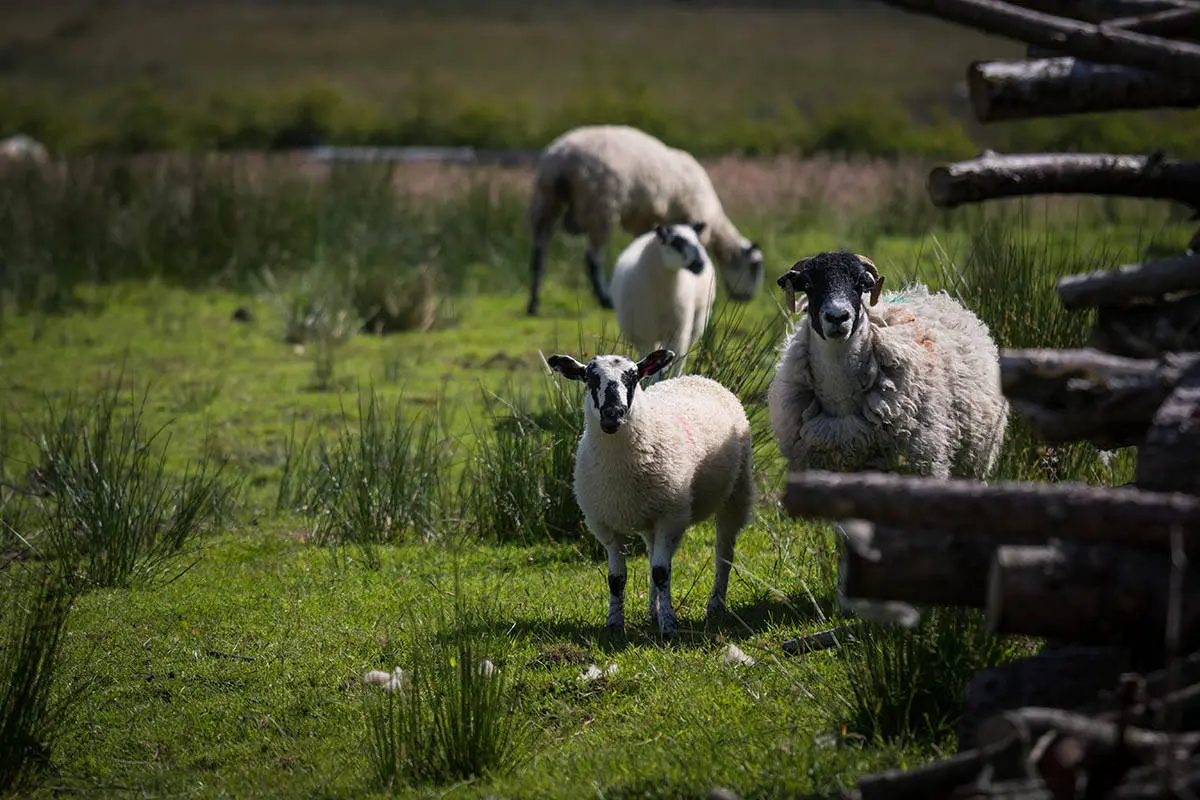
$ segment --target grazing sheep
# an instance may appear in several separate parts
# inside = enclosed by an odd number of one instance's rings
[[[635,128],[621,125],[599,125],[574,128],[551,142],[538,160],[529,210],[533,241],[531,261],[532,281],[527,313],[537,315],[545,251],[559,217],[567,233],[587,235],[586,264],[594,295],[603,308],[613,307],[603,276],[602,259],[615,224],[638,236],[656,225],[704,221],[708,228],[704,241],[721,270],[727,290],[736,301],[748,301],[762,285],[763,257],[759,247],[741,234],[727,216],[706,171],[693,156]]]
[[[846,252],[827,252],[799,261],[776,282],[786,291],[789,308],[794,311],[794,292],[807,294],[807,313],[787,339],[768,393],[770,420],[778,445],[791,470],[822,469],[838,471],[877,470],[936,477],[986,478],[998,458],[1007,425],[1008,404],[1001,391],[997,347],[983,322],[949,295],[917,285],[881,296],[883,281],[870,258]],[[870,306],[863,304],[862,294],[870,294]]]
[[[47,164],[50,160],[48,151],[42,143],[25,134],[16,134],[0,140],[0,162],[24,162],[41,165]]]
[[[707,226],[703,221],[689,225],[656,225],[653,231],[639,236],[618,257],[612,277],[612,298],[621,334],[638,349],[641,357],[663,346],[679,354],[670,371],[682,373],[688,352],[700,338],[708,324],[716,292],[715,270],[699,238]],[[657,377],[665,377],[668,371],[662,371]]]
[[[573,490],[590,532],[607,550],[610,600],[606,622],[612,632],[624,629],[624,594],[627,573],[622,539],[629,533],[641,534],[650,555],[651,575],[649,617],[664,635],[674,635],[678,625],[670,594],[671,561],[687,527],[716,515],[715,578],[706,612],[706,620],[723,609],[737,536],[750,519],[754,492],[751,470],[752,441],[749,423],[741,403],[728,389],[708,378],[692,375],[679,376],[640,390],[639,381],[669,366],[675,354],[662,348],[635,362],[623,355],[597,355],[586,365],[567,355],[553,355],[547,361],[548,366],[568,378],[586,383],[584,431],[577,448]]]

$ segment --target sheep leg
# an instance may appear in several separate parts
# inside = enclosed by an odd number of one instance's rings
[[[538,220],[535,224],[533,232],[533,241],[530,265],[531,273],[531,284],[529,300],[526,313],[532,317],[538,314],[540,303],[540,286],[543,279],[545,252],[555,225],[555,217],[551,215]]]
[[[752,489],[750,459],[748,455],[731,496],[716,515],[716,534],[714,551],[715,573],[713,586],[706,610],[706,621],[712,620],[726,609],[726,597],[737,538],[749,519],[752,508]]]
[[[651,558],[651,571],[652,591],[657,590],[658,608],[658,622],[660,633],[665,636],[674,636],[677,632],[678,622],[673,606],[670,587],[671,569],[673,556],[682,539],[686,523],[661,525],[656,532]]]
[[[651,581],[649,593],[648,612],[647,621],[652,625],[658,625],[658,620],[659,594],[655,584]],[[642,535],[646,548],[647,554],[653,554],[654,537],[652,532],[647,532]]]
[[[610,632],[618,633],[624,631],[624,601],[627,573],[625,556],[621,551],[620,543],[616,538],[607,544],[608,564],[609,606],[606,621],[606,625]]]
[[[609,237],[609,230],[604,230],[589,234],[585,260],[594,295],[602,308],[607,309],[613,308],[611,297],[609,293],[607,283],[604,279],[603,263],[607,248],[607,241]]]

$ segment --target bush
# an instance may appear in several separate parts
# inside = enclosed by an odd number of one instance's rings
[[[888,627],[869,622],[853,635],[853,641],[835,651],[847,670],[850,688],[850,728],[873,742],[929,742],[939,745],[951,744],[961,712],[965,687],[978,671],[1007,661],[1027,648],[1022,640],[1008,640],[988,635],[980,611],[948,607],[926,610],[916,628]]]
[[[57,701],[51,694],[60,669],[60,657],[68,616],[75,597],[70,585],[48,568],[30,582],[13,582],[11,574],[3,577],[6,581],[0,592],[0,795],[19,788],[34,774],[48,765],[56,737],[66,713],[80,697],[77,691],[61,692]]]
[[[296,503],[312,518],[314,542],[321,545],[353,546],[359,550],[368,565],[377,569],[380,563],[376,545],[400,543],[412,535],[427,540],[439,535],[451,500],[447,487],[449,456],[438,421],[420,415],[407,420],[402,399],[387,407],[371,386],[365,397],[359,392],[357,430],[352,430],[343,411],[342,425],[331,442],[318,438],[313,454],[304,443],[299,448],[291,438],[280,489],[280,504]]]
[[[158,446],[166,428],[147,433],[142,420],[147,394],[139,400],[130,393],[131,408],[126,414],[119,410],[122,388],[119,381],[87,401],[72,393],[60,406],[49,404],[47,421],[33,435],[37,451],[37,469],[48,494],[44,523],[47,555],[60,560],[63,571],[84,587],[112,587],[176,577],[170,562],[193,549],[202,533],[220,528],[238,490],[238,483],[224,474],[225,464],[214,464],[207,456],[190,463],[178,479],[166,473],[166,439]]]
[[[518,726],[515,706],[507,695],[510,668],[506,668],[507,642],[479,633],[479,623],[488,618],[480,609],[466,606],[456,567],[453,618],[447,623],[441,609],[434,620],[420,620],[411,627],[422,637],[411,643],[405,665],[405,680],[392,692],[369,687],[365,707],[368,724],[368,759],[377,784],[386,789],[399,784],[439,784],[482,777],[510,767],[525,745],[525,731]]]

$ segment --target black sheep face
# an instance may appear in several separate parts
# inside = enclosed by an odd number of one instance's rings
[[[587,397],[585,401],[585,413],[598,422],[603,433],[614,434],[628,421],[638,383],[643,378],[655,374],[670,364],[674,357],[673,351],[660,348],[636,363],[624,355],[597,355],[586,365],[567,355],[552,355],[546,362],[552,369],[570,379],[585,382],[587,387]]]
[[[801,292],[807,296],[809,322],[815,333],[823,339],[831,341],[846,341],[859,329],[865,314],[862,301],[863,293],[870,293],[870,305],[877,303],[884,280],[870,260],[863,256],[843,251],[830,251],[800,260],[786,273],[777,280],[777,284],[787,292],[790,309],[794,311],[794,293]]]

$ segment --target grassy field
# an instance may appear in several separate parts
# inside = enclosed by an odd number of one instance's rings
[[[1036,644],[985,639],[971,614],[936,614],[914,632],[867,631],[858,645],[797,659],[783,655],[782,641],[844,622],[835,601],[835,538],[829,525],[788,519],[777,504],[783,466],[764,422],[763,393],[786,322],[772,280],[801,255],[843,245],[870,254],[894,286],[914,277],[953,290],[984,317],[1003,346],[1079,345],[1089,319],[1060,311],[1052,291],[1055,276],[1179,250],[1191,232],[1180,213],[1155,203],[1037,200],[948,213],[927,209],[909,164],[742,160],[712,161],[713,177],[742,228],[764,244],[768,288],[745,307],[719,300],[715,325],[689,366],[735,387],[754,421],[760,503],[739,544],[728,619],[706,631],[702,612],[712,575],[711,526],[693,528],[674,562],[681,640],[668,644],[642,620],[649,569],[639,544],[630,562],[629,631],[620,640],[604,634],[605,567],[570,498],[569,460],[581,423],[578,389],[548,375],[540,355],[623,350],[611,314],[594,307],[585,285],[580,242],[554,242],[542,317],[526,318],[525,173],[428,168],[300,170],[290,161],[77,162],[49,174],[10,172],[0,178],[0,395],[3,399],[0,513],[0,630],[0,780],[20,752],[37,768],[19,775],[21,796],[266,797],[679,797],[725,785],[746,797],[828,796],[866,771],[919,762],[951,749],[960,690],[971,672]],[[1116,484],[1129,479],[1132,454],[1039,445],[1015,418],[1000,476]],[[356,332],[363,318],[392,299],[416,328],[380,336]],[[416,687],[405,701],[361,681],[363,673],[403,667]],[[755,663],[728,663],[731,643]],[[470,667],[487,658],[496,670],[489,678]]]
[[[1180,157],[1200,151],[1195,112],[1095,115],[981,126],[971,118],[963,86],[966,68],[973,60],[1021,57],[1021,44],[864,0],[779,4],[605,3],[583,0],[562,3],[258,2],[220,0],[198,4],[176,0],[42,3],[19,0],[0,7],[0,135],[24,130],[60,152],[290,148],[319,142],[537,148],[571,126],[599,122],[633,123],[692,151],[707,153],[841,152],[888,156],[911,151],[939,158],[968,157],[984,145],[1002,149],[1145,149],[1149,140]]]

